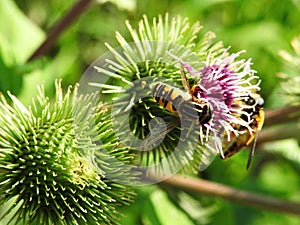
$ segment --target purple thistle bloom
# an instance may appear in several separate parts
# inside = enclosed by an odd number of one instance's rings
[[[246,100],[251,93],[259,91],[259,85],[260,81],[253,81],[259,78],[253,74],[257,73],[251,67],[251,60],[235,60],[243,51],[229,55],[227,48],[222,55],[214,58],[209,53],[204,68],[197,71],[191,65],[186,62],[181,62],[182,65],[197,82],[193,90],[193,95],[199,99],[210,104],[213,112],[213,118],[208,123],[200,125],[200,137],[202,144],[212,138],[214,143],[212,147],[218,150],[223,157],[222,142],[226,137],[229,142],[232,133],[237,136],[239,135],[239,130],[234,128],[242,126],[246,127],[251,134],[252,128],[248,125],[252,120],[245,121],[240,118],[242,114],[245,114],[249,119],[250,117],[244,109],[249,106],[241,104],[241,100]]]

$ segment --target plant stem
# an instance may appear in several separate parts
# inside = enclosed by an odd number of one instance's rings
[[[295,138],[299,140],[300,136],[299,137],[300,129],[300,125],[298,121],[300,120],[300,104],[295,106],[291,106],[277,109],[266,110],[265,114],[266,119],[262,130],[258,133],[258,137],[257,146],[263,143],[268,142],[290,138]]]
[[[295,121],[300,119],[300,105],[296,105],[294,106],[290,106],[282,108],[266,110],[265,115],[266,119],[265,120],[264,127],[271,126],[284,123],[291,122]]]
[[[275,127],[264,129],[258,133],[258,136],[257,145],[259,145],[266,142],[270,142],[284,139],[293,138],[300,140],[300,135],[299,137],[300,129],[300,124],[295,122],[295,123],[277,126]]]
[[[72,8],[69,11],[49,32],[46,39],[45,40],[39,47],[30,57],[28,60],[28,62],[46,53],[53,45],[62,33],[87,9],[89,5],[93,0],[79,0],[78,2],[74,4]]]
[[[297,215],[300,216],[300,203],[292,202],[286,200],[282,200],[277,198],[269,197],[264,195],[251,193],[246,191],[242,191],[225,185],[205,180],[188,177],[183,177],[177,175],[168,179],[161,183],[161,185],[174,187],[182,189],[188,191],[218,197],[241,204],[252,206],[263,209],[268,210]]]

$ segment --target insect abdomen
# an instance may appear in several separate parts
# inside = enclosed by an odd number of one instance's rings
[[[156,83],[150,86],[151,90],[152,89],[151,93],[154,98],[158,104],[167,110],[172,113],[180,114],[184,119],[202,124],[209,122],[212,117],[212,113],[211,109],[208,104],[203,104],[197,103],[192,101],[192,97],[190,94],[179,89],[162,83]]]
[[[184,99],[188,96],[183,96],[184,92],[177,88],[174,88],[168,85],[160,83],[153,84],[155,85],[150,86],[152,90],[151,89],[151,94],[154,98],[158,104],[167,110],[172,113],[177,113],[178,109],[183,102],[187,100]]]
[[[253,108],[245,109],[245,113],[246,112],[251,115],[252,122],[249,124],[252,129],[252,133],[251,134],[247,127],[241,126],[237,129],[242,133],[238,136],[236,136],[232,135],[230,143],[226,143],[224,154],[224,158],[222,159],[226,159],[230,157],[239,151],[243,148],[250,145],[255,138],[257,134],[262,128],[264,120],[263,101],[259,94],[253,94],[253,96],[249,96],[247,100],[245,103],[250,106],[255,105],[254,110]],[[243,115],[242,114],[241,119],[247,121],[247,116]]]

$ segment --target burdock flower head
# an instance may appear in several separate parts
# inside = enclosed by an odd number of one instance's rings
[[[209,122],[200,125],[200,139],[202,143],[207,142],[212,135],[213,144],[212,147],[218,150],[223,158],[222,142],[225,137],[229,141],[232,134],[237,136],[241,133],[235,128],[242,126],[247,128],[250,133],[252,132],[252,128],[248,125],[251,123],[251,114],[247,112],[246,108],[253,107],[242,103],[248,99],[251,94],[259,91],[259,81],[257,82],[257,76],[255,76],[256,71],[251,68],[251,60],[236,60],[242,52],[230,54],[228,53],[228,49],[225,49],[222,54],[214,58],[209,55],[202,68],[194,68],[187,62],[180,60],[182,65],[185,69],[195,81],[195,86],[192,94],[197,98],[210,104],[213,116]],[[240,118],[243,115],[250,119],[246,121]]]
[[[278,74],[282,81],[281,84],[288,99],[292,104],[299,104],[300,94],[300,79],[299,75],[300,71],[300,35],[298,35],[292,39],[291,43],[292,49],[293,47],[293,52],[288,52],[284,50],[280,50],[279,54],[282,58],[283,59],[285,64],[284,71]]]
[[[202,27],[197,23],[190,25],[187,18],[175,17],[170,19],[167,13],[164,17],[153,18],[152,24],[145,16],[140,22],[137,30],[132,27],[129,22],[126,23],[132,38],[128,41],[117,31],[116,38],[120,45],[116,48],[106,44],[110,51],[94,62],[82,79],[82,86],[90,90],[96,90],[101,92],[101,97],[108,110],[107,114],[116,135],[118,143],[129,148],[135,157],[133,163],[146,169],[167,171],[173,174],[184,168],[195,171],[205,169],[219,152],[223,157],[222,144],[223,140],[229,140],[232,135],[236,136],[246,131],[238,129],[242,126],[251,132],[251,114],[247,108],[252,107],[245,103],[251,93],[257,92],[259,83],[255,79],[255,71],[250,68],[251,60],[238,59],[241,52],[230,54],[228,48],[224,48],[221,42],[213,42],[214,33],[208,32],[204,34],[200,33]],[[189,110],[195,106],[195,110]],[[196,100],[197,104],[191,103]]]
[[[132,194],[125,186],[114,182],[108,179],[108,175],[125,179],[130,174],[125,169],[118,171],[114,161],[120,162],[129,157],[125,150],[119,149],[117,153],[109,152],[104,145],[109,145],[108,141],[113,141],[110,137],[104,123],[95,124],[89,119],[97,117],[98,113],[89,114],[91,107],[85,102],[91,102],[95,95],[78,96],[78,85],[72,91],[70,87],[64,96],[60,80],[56,84],[56,97],[53,102],[45,96],[43,86],[38,86],[39,93],[32,106],[27,108],[14,96],[9,94],[12,101],[12,107],[1,95],[0,108],[0,205],[5,207],[2,211],[2,218],[6,219],[5,224],[40,224],[47,225],[58,224],[62,225],[77,224],[117,224],[119,215],[116,209],[119,205],[130,202]],[[106,130],[106,143],[100,143],[99,140],[103,134],[102,129]],[[94,153],[98,155],[95,160],[92,153],[98,149],[102,150]],[[98,130],[93,130],[96,126]]]

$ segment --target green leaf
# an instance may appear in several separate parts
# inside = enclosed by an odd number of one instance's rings
[[[277,154],[290,161],[300,166],[300,157],[299,153],[300,151],[300,147],[298,144],[298,140],[290,138],[289,139],[279,140],[280,141],[271,142],[264,146],[264,149],[272,154]]]
[[[288,164],[283,162],[269,162],[271,163],[266,163],[263,167],[261,172],[259,176],[260,185],[265,189],[282,194],[286,194],[290,192],[294,192],[298,190],[299,188],[299,176],[295,170]]]
[[[41,29],[39,28],[32,22],[19,10],[14,1],[6,0],[2,0],[0,3],[0,32],[7,41],[7,44],[10,46],[16,61],[16,63],[24,63],[27,59],[32,53],[41,43],[44,39],[45,35]]]
[[[22,71],[26,66],[24,63],[27,59],[32,53],[41,43],[45,36],[41,29],[39,28],[26,17],[18,8],[14,2],[8,0],[0,1],[0,91],[4,93],[9,90],[14,94],[18,95],[22,86],[23,82],[23,78],[22,76],[24,71]]]
[[[32,88],[41,83],[41,81],[48,83],[53,83],[56,79],[60,78],[64,80],[72,79],[68,77],[76,78],[73,74],[78,71],[76,60],[78,60],[77,55],[78,57],[79,50],[76,46],[74,42],[72,42],[63,46],[57,54],[55,58],[45,64],[42,69],[36,69],[27,74],[24,78],[24,82],[23,87],[19,96],[20,101],[26,104],[30,104],[31,100],[35,95]],[[54,93],[54,89],[50,86],[46,86],[46,93],[51,97]],[[72,83],[77,81],[73,81]]]
[[[161,190],[157,190],[151,194],[150,199],[154,208],[157,217],[160,223],[158,224],[162,225],[179,224],[189,225],[193,225],[193,223],[188,217],[188,216],[175,206],[168,198],[166,193]]]
[[[9,90],[15,94],[17,94],[19,91],[21,87],[22,81],[22,77],[17,75],[17,72],[15,68],[15,58],[11,49],[5,37],[0,33],[0,92],[6,93]]]

